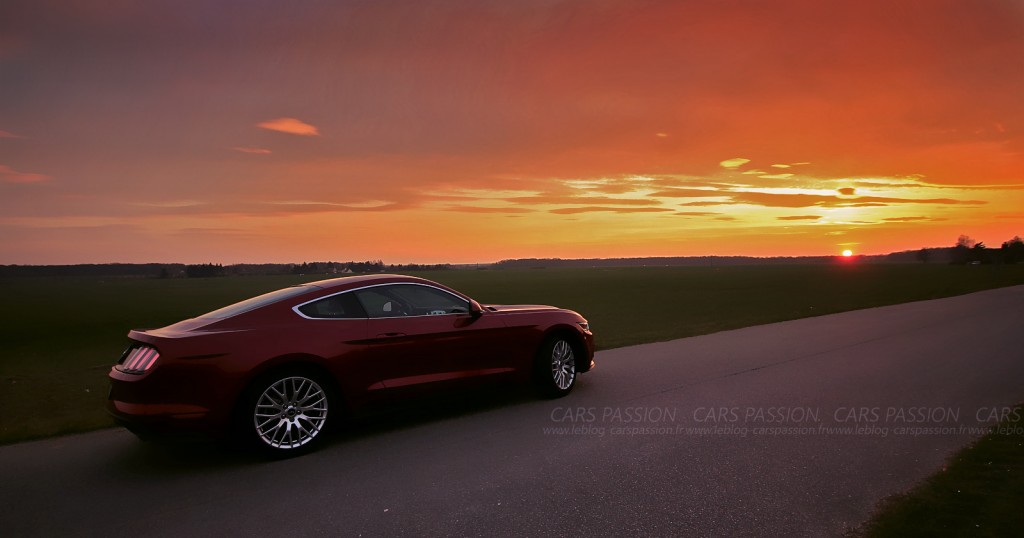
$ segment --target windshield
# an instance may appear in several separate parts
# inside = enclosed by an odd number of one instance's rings
[[[300,285],[274,291],[245,300],[213,311],[199,316],[199,319],[221,319],[233,316],[261,307],[287,299],[311,291],[314,287],[306,285]]]

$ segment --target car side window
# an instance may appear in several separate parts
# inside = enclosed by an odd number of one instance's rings
[[[430,287],[413,284],[394,284],[358,290],[354,292],[370,317],[389,317],[443,315],[469,312],[469,305],[468,301],[449,293]]]
[[[394,287],[394,293],[411,306],[417,315],[438,315],[469,312],[469,304],[466,300],[435,288],[417,285],[402,285]]]
[[[341,293],[316,301],[301,306],[298,310],[304,315],[311,318],[320,319],[348,319],[363,318],[367,317],[358,301],[352,293]]]
[[[387,291],[384,286],[360,290],[353,292],[370,318],[394,317],[405,315],[393,297]]]

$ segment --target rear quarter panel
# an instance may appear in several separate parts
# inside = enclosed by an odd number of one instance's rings
[[[209,330],[195,330],[180,334],[157,331],[129,333],[130,339],[152,345],[160,351],[161,358],[152,369],[141,376],[130,376],[133,383],[123,390],[146,392],[144,400],[152,402],[163,398],[192,403],[212,410],[211,421],[224,422],[245,388],[256,378],[272,369],[286,364],[301,363],[316,365],[328,371],[338,384],[345,397],[360,395],[374,381],[367,362],[366,346],[358,341],[365,339],[366,320],[307,320],[294,315],[294,319],[278,322],[248,323],[246,329],[231,329],[224,326]],[[124,401],[132,401],[133,394],[118,394]],[[152,377],[154,382],[148,383],[145,377]],[[112,375],[128,376],[114,371]]]

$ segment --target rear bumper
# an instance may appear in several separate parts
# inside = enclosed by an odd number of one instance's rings
[[[187,404],[143,404],[126,402],[110,399],[107,404],[107,411],[117,422],[123,424],[142,423],[177,422],[184,424],[196,424],[206,421],[209,416],[209,410],[201,407]]]
[[[215,412],[209,405],[198,398],[191,398],[190,391],[185,391],[161,381],[161,376],[152,371],[142,375],[128,374],[112,368],[109,375],[110,387],[106,410],[116,423],[138,433],[216,432],[223,429],[227,420],[222,412]]]
[[[107,413],[114,419],[115,423],[142,437],[176,436],[192,434],[211,435],[217,434],[218,430],[210,424],[207,413],[179,412],[188,410],[167,408],[166,406],[152,406],[108,400]]]

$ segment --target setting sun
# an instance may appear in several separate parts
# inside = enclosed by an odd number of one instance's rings
[[[842,252],[842,256],[845,257],[850,257],[854,254],[853,253],[851,250],[847,249]]]

